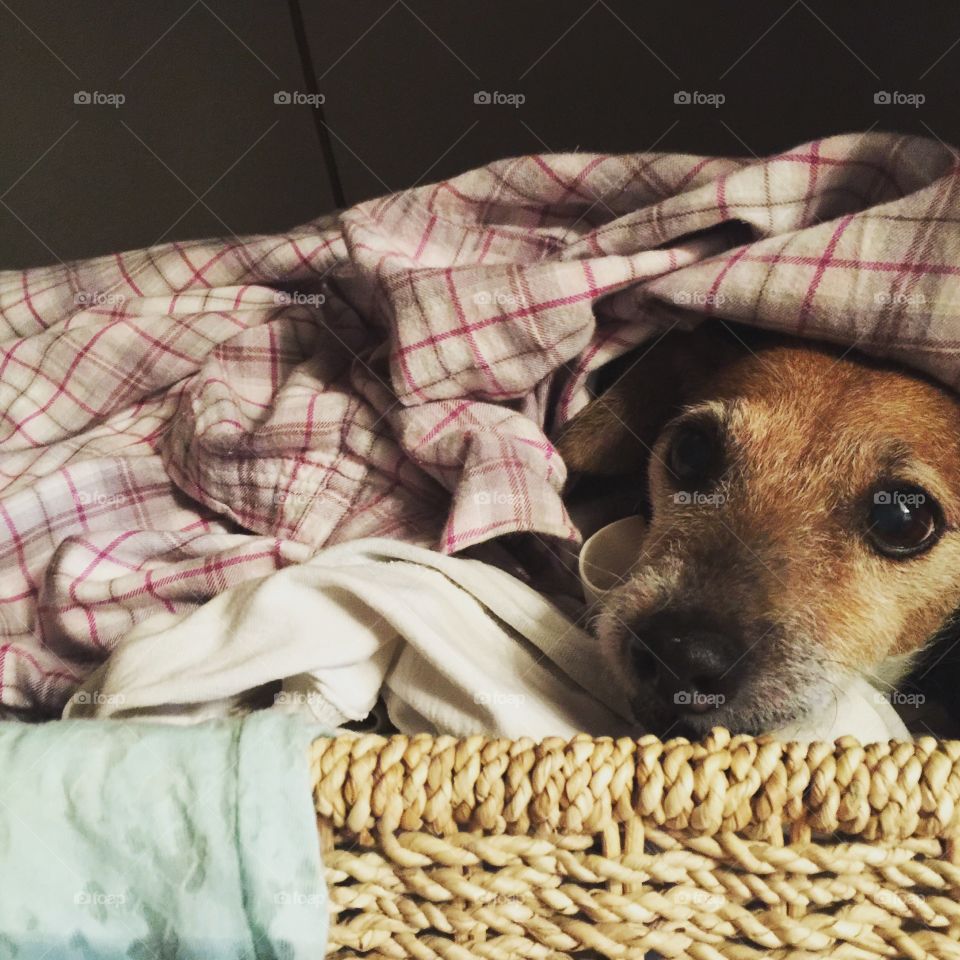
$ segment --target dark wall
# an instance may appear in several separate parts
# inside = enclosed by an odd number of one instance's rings
[[[442,0],[162,0],[148,5],[119,0],[6,0],[0,6],[0,118],[0,268],[20,267],[100,254],[172,239],[278,230],[347,203],[455,173],[497,157],[548,150],[680,150],[698,153],[764,154],[822,135],[860,129],[896,129],[960,143],[960,114],[953,103],[960,64],[960,4],[742,0],[720,4],[570,0],[495,0],[471,4]],[[677,103],[679,92],[703,94],[701,103]],[[80,103],[83,92],[111,102]],[[901,103],[876,102],[883,91]]]

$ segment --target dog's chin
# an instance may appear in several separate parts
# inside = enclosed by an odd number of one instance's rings
[[[753,709],[730,706],[719,707],[703,712],[679,711],[660,704],[652,703],[649,694],[639,694],[630,700],[638,734],[652,734],[663,740],[680,737],[692,740],[701,740],[717,727],[725,728],[734,734],[747,734],[755,736],[774,730],[796,719],[798,715],[788,710]]]
[[[724,727],[732,733],[758,736],[800,721],[832,701],[829,689],[815,683],[791,695],[781,689],[775,691],[770,689],[773,685],[759,682],[755,691],[744,691],[730,702],[703,712],[687,711],[665,704],[653,688],[635,689],[629,699],[638,734],[652,734],[661,739],[681,737],[691,740],[702,740],[714,727]]]

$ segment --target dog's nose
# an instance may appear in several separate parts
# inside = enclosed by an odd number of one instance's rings
[[[719,708],[736,694],[741,674],[739,666],[744,654],[740,644],[726,633],[699,626],[685,625],[666,619],[639,628],[634,636],[634,660],[638,670],[652,671],[655,687],[675,712],[705,713]]]

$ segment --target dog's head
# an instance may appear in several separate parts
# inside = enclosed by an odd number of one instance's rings
[[[625,680],[639,722],[650,732],[682,731],[699,736],[715,724],[754,734],[831,706],[839,681],[853,673],[896,676],[943,626],[960,601],[960,404],[952,394],[915,374],[831,347],[703,325],[691,334],[675,333],[641,349],[616,382],[567,426],[557,445],[573,475],[622,475],[635,489],[650,523],[631,575],[602,602],[595,623],[597,637]]]

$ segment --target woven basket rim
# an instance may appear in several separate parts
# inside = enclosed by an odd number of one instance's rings
[[[932,737],[862,745],[850,736],[831,743],[782,743],[768,737],[734,736],[719,727],[702,741],[592,737],[520,739],[485,737],[355,735],[316,739],[309,750],[317,816],[334,829],[360,834],[366,831],[426,831],[441,835],[472,828],[492,833],[596,833],[637,820],[658,828],[693,831],[705,836],[731,831],[755,838],[783,842],[829,834],[857,840],[931,838],[954,840],[960,826],[960,741],[939,741]]]

